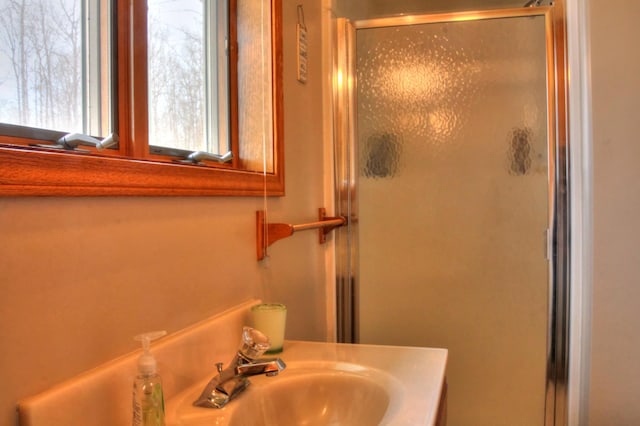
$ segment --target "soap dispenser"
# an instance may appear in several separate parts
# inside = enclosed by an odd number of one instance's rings
[[[156,360],[150,352],[150,342],[165,335],[167,331],[156,331],[137,335],[134,339],[142,343],[143,353],[138,360],[138,375],[135,377],[133,385],[133,426],[165,426],[164,400],[161,379],[157,372],[157,364]]]

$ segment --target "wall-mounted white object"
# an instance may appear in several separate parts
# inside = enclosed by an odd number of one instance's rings
[[[306,26],[304,20],[304,11],[302,5],[297,5],[298,17],[298,21],[296,27],[297,49],[297,78],[299,82],[306,83],[307,79],[307,65],[308,55],[307,32]]]

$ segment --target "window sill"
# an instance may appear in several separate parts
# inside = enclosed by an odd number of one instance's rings
[[[230,196],[284,196],[284,173],[272,174],[217,167],[208,167],[114,157],[106,157],[46,151],[34,151],[13,146],[0,145],[0,196],[205,196],[209,195]]]

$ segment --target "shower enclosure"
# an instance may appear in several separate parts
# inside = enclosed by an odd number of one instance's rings
[[[378,344],[443,347],[448,349],[449,425],[564,425],[564,382],[566,378],[566,291],[567,237],[566,172],[563,128],[563,71],[553,6],[466,13],[394,17],[352,22],[338,18],[334,78],[337,202],[338,213],[351,218],[350,224],[336,235],[338,275],[337,279],[338,341]]]

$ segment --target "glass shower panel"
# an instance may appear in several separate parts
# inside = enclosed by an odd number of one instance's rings
[[[549,193],[545,17],[536,16],[359,29],[356,35],[359,255],[358,315],[360,343],[448,347],[449,424],[458,426],[543,425],[544,421],[549,274],[544,235],[548,225]]]

